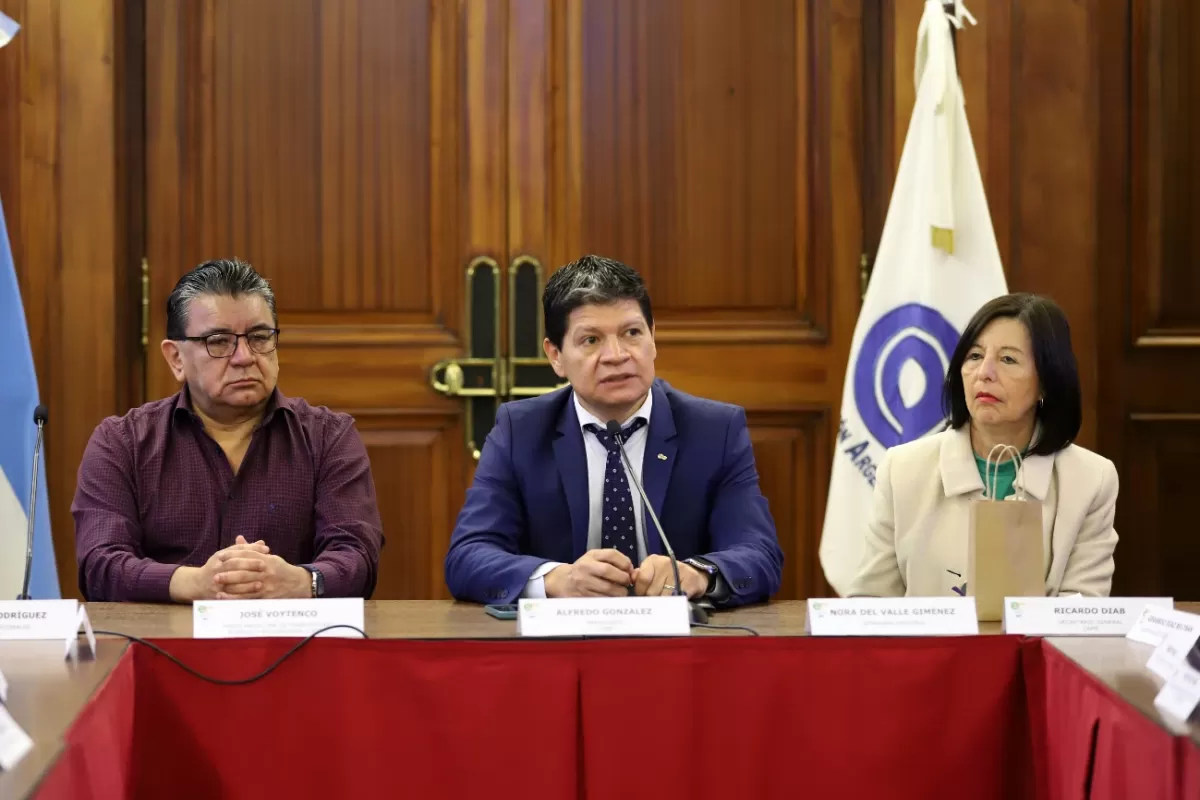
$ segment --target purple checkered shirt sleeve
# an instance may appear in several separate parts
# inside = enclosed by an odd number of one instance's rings
[[[338,430],[327,432],[324,463],[320,472],[315,509],[315,551],[318,555],[313,564],[322,572],[327,596],[370,596],[376,583],[376,568],[382,541],[376,496],[367,452],[351,421]]]
[[[79,560],[80,583],[86,597],[117,601],[168,602],[170,581],[179,565],[160,563],[144,556],[140,544],[142,540],[134,478],[134,468],[130,443],[121,440],[123,431],[115,418],[109,418],[97,427],[87,446],[78,472],[76,495],[73,507],[76,524],[77,552],[87,554],[88,568],[85,574],[83,558]]]

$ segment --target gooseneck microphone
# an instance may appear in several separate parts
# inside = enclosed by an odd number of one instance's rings
[[[644,490],[639,476],[632,466],[624,445],[621,424],[615,420],[609,420],[606,424],[606,431],[617,444],[627,471],[643,502],[644,507],[649,514],[670,560],[673,572],[674,584],[673,596],[684,595],[680,578],[677,558],[660,522]],[[693,602],[689,602],[690,614],[692,622],[707,623],[708,616],[706,611]]]
[[[31,577],[37,498],[38,475],[44,428],[48,413],[45,405],[39,404],[34,411],[33,420],[37,427],[37,432],[33,456],[33,464],[27,528],[27,548],[21,595],[19,594],[17,600],[30,600],[29,587]]]

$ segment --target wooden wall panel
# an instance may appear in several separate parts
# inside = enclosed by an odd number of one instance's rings
[[[1083,390],[1083,428],[1078,441],[1085,446],[1097,446],[1098,373],[1097,256],[1098,223],[1095,204],[1099,188],[1097,108],[1099,52],[1091,45],[1096,6],[1087,4],[1026,2],[1014,5],[1012,28],[1014,58],[1012,120],[1013,169],[1012,255],[1006,265],[1011,289],[1047,294],[1060,304],[1068,317]],[[1063,31],[1074,31],[1077,35],[1064,38]]]
[[[63,595],[78,597],[71,504],[79,459],[95,424],[105,416],[125,410],[131,397],[129,344],[136,335],[137,317],[130,319],[125,291],[131,258],[124,210],[136,206],[137,187],[129,185],[138,159],[136,130],[123,130],[129,136],[118,141],[117,126],[138,103],[123,94],[130,67],[123,26],[131,16],[130,3],[114,0],[79,4],[49,0],[3,0],[0,9],[23,27],[0,57],[0,191],[30,333],[41,398],[49,409],[45,461],[56,556]]]
[[[1200,562],[1200,539],[1195,534],[1193,465],[1200,459],[1200,414],[1162,414],[1140,413],[1131,416],[1120,429],[1125,441],[1125,464],[1136,464],[1136,469],[1128,470],[1121,487],[1118,521],[1119,541],[1114,593],[1137,596],[1170,596],[1182,601],[1197,598],[1196,564]]]
[[[582,147],[583,239],[600,252],[621,253],[630,263],[639,264],[654,283],[659,307],[680,312],[718,308],[793,311],[803,308],[809,265],[805,230],[795,222],[805,214],[808,172],[805,124],[809,112],[806,81],[806,12],[791,0],[731,4],[718,0],[666,0],[654,3],[622,1],[582,4],[579,12],[584,33],[581,58],[582,118],[578,120]]]
[[[818,555],[832,453],[832,442],[828,434],[830,422],[826,413],[813,412],[797,414],[755,413],[748,418],[761,488],[768,499],[785,557],[783,579],[778,598],[792,598],[829,595],[831,591],[824,578]]]
[[[1096,448],[1101,364],[1097,291],[1099,160],[1100,134],[1098,123],[1101,58],[1093,45],[1098,14],[1107,4],[1017,0],[977,0],[969,6],[978,23],[956,33],[956,49],[969,123],[1010,291],[1031,291],[1052,297],[1068,315],[1083,388],[1084,423],[1078,443]],[[889,50],[882,61],[883,143],[890,150],[873,193],[875,206],[886,208],[915,98],[913,67],[917,28],[924,5],[923,0],[899,0],[876,6]],[[884,211],[876,210],[881,225]]]
[[[1100,72],[1100,184],[1106,188],[1099,196],[1100,243],[1099,280],[1102,348],[1106,355],[1101,381],[1103,395],[1101,449],[1118,463],[1122,481],[1116,524],[1121,538],[1113,590],[1126,595],[1150,590],[1190,601],[1200,590],[1191,576],[1197,555],[1188,481],[1200,448],[1200,290],[1195,263],[1200,195],[1194,179],[1200,169],[1200,143],[1197,139],[1200,94],[1195,85],[1195,40],[1200,34],[1200,14],[1188,0],[1133,0],[1105,6],[1097,18],[1099,47],[1106,55]]]
[[[828,593],[814,558],[823,512],[828,466],[832,440],[829,426],[840,400],[845,364],[858,306],[857,270],[862,228],[860,196],[862,45],[860,1],[759,0],[733,5],[715,0],[687,0],[548,3],[528,0],[514,4],[513,24],[520,27],[515,74],[530,75],[547,90],[546,115],[530,112],[542,106],[519,94],[509,131],[516,142],[548,141],[541,159],[529,159],[530,148],[516,145],[522,176],[510,213],[523,221],[514,232],[522,248],[554,268],[589,252],[621,259],[645,275],[655,308],[659,375],[684,391],[745,406],[762,461],[758,467],[789,559],[789,579],[780,597],[803,597]],[[540,230],[530,221],[542,219],[544,198],[549,197],[549,226]],[[541,76],[546,65],[534,54],[551,53],[549,86]]]
[[[285,393],[356,415],[371,457],[388,548],[383,558],[377,599],[444,597],[441,559],[471,471],[464,456],[463,404],[431,390],[428,370],[440,359],[461,355],[465,342],[464,289],[467,264],[477,255],[504,256],[506,224],[503,121],[507,4],[366,0],[298,3],[288,0],[165,0],[147,6],[147,245],[153,278],[150,395],[161,396],[177,390],[156,349],[165,332],[164,300],[180,274],[206,258],[237,256],[248,260],[273,281],[281,324],[280,387]]]
[[[1133,139],[1131,170],[1134,214],[1131,310],[1133,343],[1146,347],[1173,346],[1200,347],[1200,268],[1200,139],[1200,58],[1193,38],[1200,30],[1200,12],[1194,3],[1155,0],[1135,4],[1131,59]]]
[[[375,596],[397,599],[426,599],[446,596],[443,564],[455,518],[462,501],[460,487],[445,480],[445,475],[463,472],[464,451],[455,415],[429,416],[369,410],[356,412],[358,426],[370,457],[377,490],[381,517],[389,521],[385,528],[385,544],[381,554],[380,579]]]
[[[807,4],[786,0],[767,0],[734,6],[717,0],[641,3],[619,0],[605,3],[571,3],[567,7],[568,24],[581,29],[579,49],[570,53],[571,89],[582,97],[577,118],[571,117],[570,149],[576,154],[579,184],[577,241],[589,250],[610,254],[638,267],[654,287],[656,304],[663,320],[774,320],[826,324],[828,303],[827,270],[819,268],[817,243],[827,247],[829,219],[824,202],[810,209],[810,195],[821,179],[828,142],[811,138],[825,121],[809,63],[830,34],[827,27],[809,32],[813,21]]]
[[[1196,37],[1200,32],[1200,10],[1195,3],[1165,2],[1151,5],[1159,14],[1154,35],[1161,36],[1160,59],[1161,94],[1157,99],[1157,113],[1152,116],[1161,137],[1162,193],[1162,252],[1161,267],[1147,276],[1157,292],[1150,296],[1157,302],[1156,315],[1149,318],[1155,328],[1168,328],[1174,333],[1200,337],[1200,226],[1200,81],[1200,48],[1196,47]],[[1156,54],[1149,52],[1146,57],[1153,63]]]
[[[408,310],[428,312],[433,306],[431,288],[439,274],[430,268],[433,249],[430,206],[431,174],[427,166],[433,107],[430,96],[435,87],[431,74],[431,5],[363,0],[357,3],[325,4],[320,10],[320,40],[344,43],[332,57],[321,59],[321,124],[320,133],[323,217],[320,267],[321,303],[302,295],[292,301],[295,307],[388,311]]]
[[[150,14],[150,184],[154,192],[150,246],[155,253],[155,308],[160,309],[173,280],[200,259],[220,254],[247,257],[282,282],[278,305],[294,325],[346,326],[458,323],[461,276],[455,224],[458,208],[454,166],[459,88],[451,79],[462,51],[460,20],[444,6],[371,0],[302,5],[280,0],[257,0],[251,3],[154,4]],[[162,315],[155,314],[157,339]]]

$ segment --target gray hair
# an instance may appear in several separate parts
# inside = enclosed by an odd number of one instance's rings
[[[190,303],[194,298],[203,295],[238,297],[256,294],[263,297],[271,313],[273,324],[277,326],[278,321],[274,294],[269,282],[248,263],[235,258],[210,260],[197,266],[181,277],[167,299],[167,338],[173,340],[185,339]]]
[[[650,298],[641,276],[629,266],[613,259],[592,255],[587,255],[564,266],[555,272],[545,286],[542,299],[546,336],[556,347],[561,348],[568,326],[569,314],[583,305],[608,305],[621,300],[632,299],[638,302],[648,326],[654,326]]]

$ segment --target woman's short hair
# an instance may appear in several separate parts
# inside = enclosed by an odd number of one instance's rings
[[[950,360],[943,390],[943,404],[952,429],[959,429],[970,421],[962,375],[963,362],[985,328],[997,318],[1014,318],[1024,325],[1030,337],[1035,365],[1042,392],[1042,400],[1035,410],[1039,433],[1027,453],[1031,455],[1051,455],[1069,445],[1078,434],[1082,420],[1081,391],[1076,361],[1071,345],[1069,323],[1061,308],[1049,298],[1029,293],[1014,293],[995,298],[981,307],[967,325]]]

